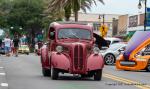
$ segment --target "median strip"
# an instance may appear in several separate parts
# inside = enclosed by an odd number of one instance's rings
[[[150,86],[143,83],[138,82],[127,79],[119,77],[112,75],[108,74],[104,73],[106,74],[103,74],[103,78],[104,77],[117,81],[124,83],[124,85],[132,85],[142,89],[150,89]],[[121,83],[117,85],[123,85]]]

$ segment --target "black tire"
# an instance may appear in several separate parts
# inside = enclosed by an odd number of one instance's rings
[[[101,80],[102,76],[102,70],[97,70],[99,71],[96,71],[94,76],[94,80],[99,81]]]
[[[52,68],[52,80],[57,80],[59,76],[59,73],[58,69]]]
[[[149,72],[150,72],[150,58],[147,64],[146,71]]]
[[[42,70],[43,76],[48,77],[52,76],[51,75],[51,70],[50,69],[42,68]]]
[[[86,78],[87,76],[85,74],[81,74],[81,78]]]
[[[104,58],[105,64],[108,65],[113,65],[115,63],[116,59],[114,55],[112,54],[107,54]]]
[[[28,55],[29,55],[29,53],[25,53]]]

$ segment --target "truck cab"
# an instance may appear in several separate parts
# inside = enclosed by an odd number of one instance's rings
[[[42,72],[44,76],[51,76],[52,79],[55,80],[59,78],[59,74],[61,73],[65,73],[76,74],[83,76],[92,77],[94,76],[94,80],[101,80],[102,74],[102,70],[104,66],[103,56],[99,55],[99,49],[96,47],[94,47],[93,28],[88,24],[68,22],[54,22],[50,24],[49,28],[48,37],[48,41],[47,45],[44,45],[41,50],[41,56]]]

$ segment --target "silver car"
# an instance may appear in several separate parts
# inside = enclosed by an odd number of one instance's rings
[[[122,42],[118,43],[116,43],[111,45],[108,49],[104,50],[102,50],[99,52],[103,55],[104,59],[106,65],[113,65],[115,63],[116,59],[120,54],[120,53],[124,51],[127,44]]]

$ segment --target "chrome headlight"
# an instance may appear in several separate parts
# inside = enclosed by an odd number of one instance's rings
[[[93,50],[94,54],[99,54],[100,51],[98,47],[94,47]]]
[[[63,51],[63,47],[61,46],[57,46],[56,49],[57,52],[60,53]]]

